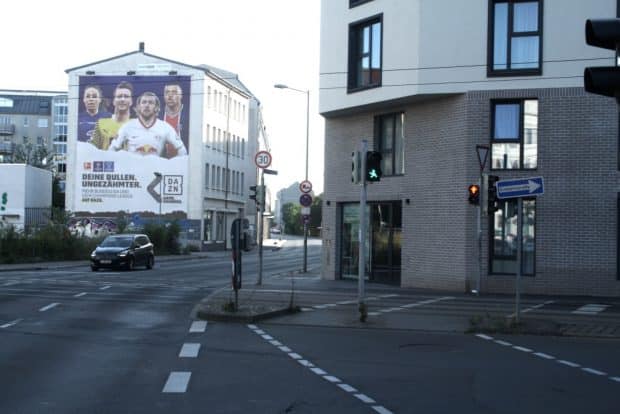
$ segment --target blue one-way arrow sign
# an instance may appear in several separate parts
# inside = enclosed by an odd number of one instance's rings
[[[543,177],[533,177],[529,178],[497,181],[496,185],[497,187],[497,198],[502,199],[515,198],[533,196],[539,195],[544,193],[543,181]]]

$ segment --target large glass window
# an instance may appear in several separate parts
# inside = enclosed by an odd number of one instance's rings
[[[377,150],[381,152],[382,156],[382,171],[384,176],[396,175],[400,175],[404,174],[404,134],[403,130],[404,120],[404,113],[399,113],[380,116],[375,118],[375,139]]]
[[[516,274],[517,246],[517,216],[518,212],[517,199],[512,199],[500,202],[500,208],[492,217],[492,229],[490,250],[491,264],[491,273],[500,274]],[[523,203],[522,242],[522,274],[527,275],[535,275],[535,199],[525,199]]]
[[[537,75],[541,73],[541,41],[542,33],[541,26],[542,22],[541,13],[543,0],[489,0],[489,25],[490,29],[489,36],[489,75],[509,75],[516,71],[519,75],[528,74]]]
[[[367,20],[350,25],[349,32],[349,56],[348,87],[349,91],[381,86],[382,56],[382,14]]]
[[[491,169],[537,169],[537,162],[538,100],[523,100],[521,101],[496,101],[492,103],[491,154]]]

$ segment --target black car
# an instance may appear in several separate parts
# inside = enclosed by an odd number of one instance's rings
[[[100,268],[123,267],[129,270],[133,270],[135,266],[144,265],[148,269],[152,269],[154,262],[154,247],[147,236],[143,234],[118,234],[106,237],[98,247],[91,254],[91,270],[96,271]]]

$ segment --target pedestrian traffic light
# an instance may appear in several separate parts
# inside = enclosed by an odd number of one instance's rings
[[[588,45],[616,51],[616,65],[605,67],[586,67],[584,71],[584,86],[586,91],[596,94],[613,97],[620,98],[620,67],[618,67],[618,53],[620,45],[620,18],[612,18],[610,19],[587,19],[585,27],[586,42]]]
[[[353,153],[352,151],[352,171],[351,180],[353,184],[359,184],[360,182],[360,158],[359,153],[358,151],[354,151]]]
[[[487,181],[488,185],[487,190],[487,213],[492,216],[499,208],[499,200],[497,196],[497,189],[496,184],[498,180],[499,182],[499,177],[495,175],[489,175]]]
[[[468,200],[470,204],[475,205],[479,205],[480,199],[480,189],[479,185],[475,184],[473,184],[468,186]]]
[[[376,151],[367,151],[366,156],[366,163],[365,180],[368,182],[375,182],[380,181],[382,174],[381,166],[382,156],[380,152]]]

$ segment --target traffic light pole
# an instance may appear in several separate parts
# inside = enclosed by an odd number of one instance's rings
[[[361,181],[360,192],[359,229],[358,242],[359,249],[358,272],[358,299],[360,316],[360,320],[363,322],[366,320],[367,314],[366,306],[364,302],[365,292],[365,275],[366,253],[366,244],[365,242],[367,229],[366,228],[366,209],[367,199],[366,176],[366,155],[368,148],[368,144],[366,140],[362,140],[360,150],[361,172],[360,177]]]
[[[479,193],[480,195],[478,209],[477,226],[478,248],[478,262],[479,262],[475,295],[480,295],[481,284],[482,270],[482,226],[483,204],[484,199],[483,195],[485,190],[483,183],[483,174],[481,169],[479,184],[478,182],[480,191]]]
[[[257,228],[259,233],[258,250],[259,248],[259,262],[258,277],[257,286],[262,284],[263,258],[263,220],[265,191],[264,188],[264,171],[265,170],[261,169],[261,187],[262,195],[259,199],[259,219],[257,224]]]

